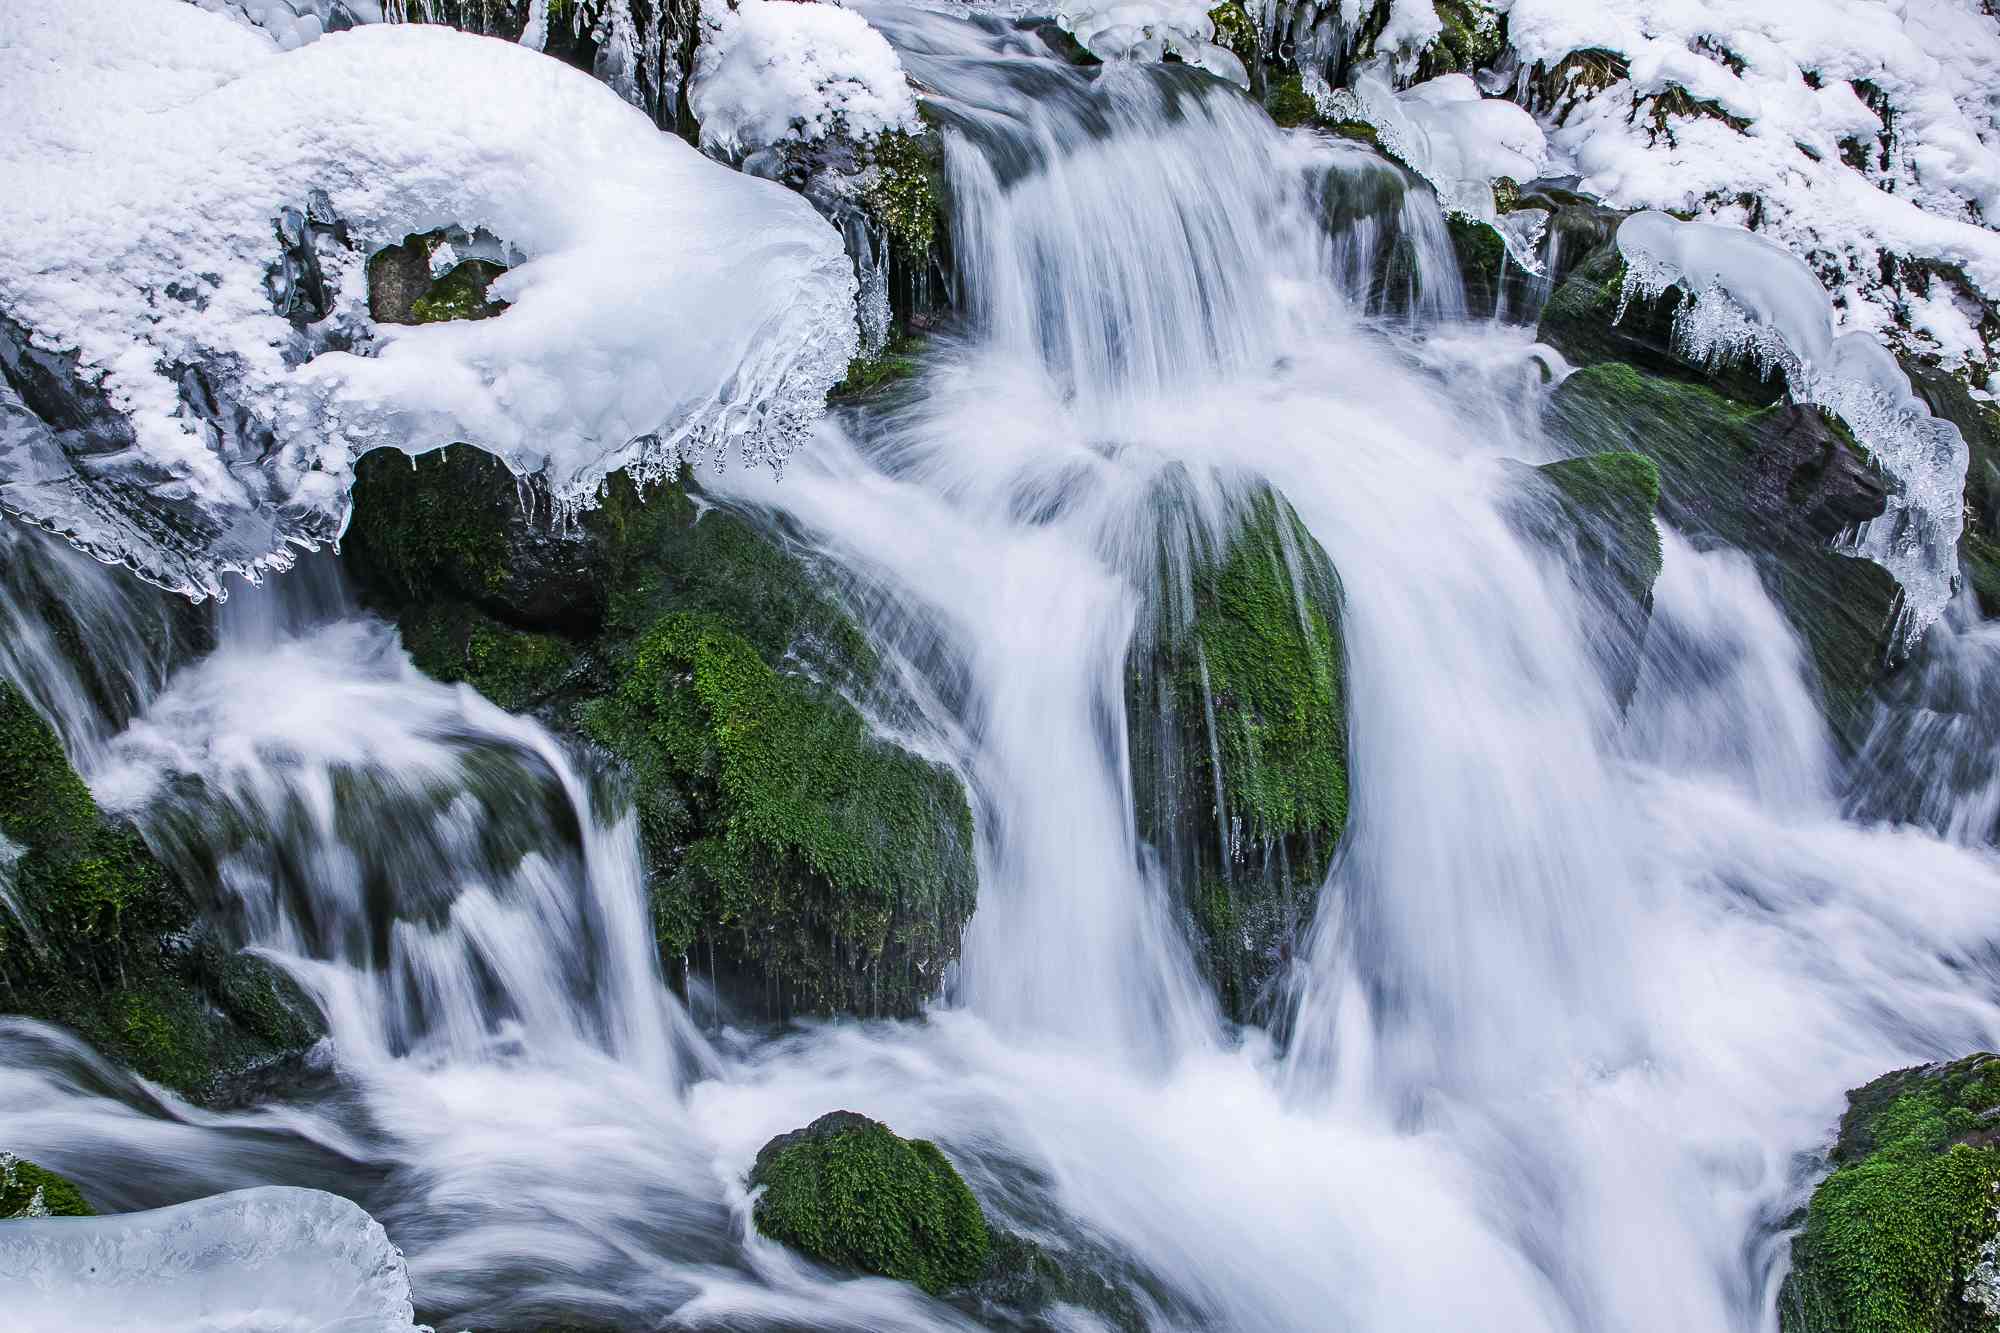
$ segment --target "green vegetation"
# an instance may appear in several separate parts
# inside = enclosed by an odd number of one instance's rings
[[[1637,451],[1595,454],[1544,465],[1538,471],[1556,486],[1576,512],[1604,523],[1606,553],[1622,587],[1635,600],[1647,600],[1664,562],[1661,541],[1654,515],[1660,499],[1660,468],[1651,458]]]
[[[1793,1268],[1779,1302],[1784,1333],[1925,1333],[1993,1328],[2000,1313],[1984,1302],[2000,1295],[1995,1254],[2000,1242],[2000,1147],[2000,1056],[1976,1055],[1950,1064],[1905,1070],[1884,1077],[1852,1093],[1833,1154],[1834,1171],[1817,1187],[1805,1212],[1803,1231],[1793,1240]]]
[[[483,260],[474,259],[461,262],[435,281],[424,295],[416,299],[411,306],[411,322],[423,324],[456,320],[474,320],[492,317],[506,309],[505,303],[489,299],[488,289],[492,281],[506,270],[503,266]]]
[[[453,449],[417,461],[363,459],[345,556],[374,606],[396,619],[415,662],[438,679],[464,680],[506,708],[529,708],[611,752],[626,773],[646,852],[659,949],[678,983],[695,967],[739,998],[779,1015],[801,1012],[913,1013],[935,989],[974,905],[975,879],[970,808],[954,774],[876,737],[850,698],[883,699],[877,660],[863,635],[780,534],[669,483],[643,493],[622,473],[609,480],[599,506],[554,531],[504,468],[469,450]]]
[[[723,938],[785,993],[787,1008],[823,1011],[910,1012],[934,985],[973,903],[972,828],[963,792],[951,772],[876,739],[851,704],[812,681],[775,672],[726,620],[709,612],[677,612],[662,617],[615,666],[616,691],[583,707],[584,730],[632,765],[635,801],[655,866],[654,905],[663,953],[686,954],[704,928]]]
[[[1435,0],[1434,8],[1442,24],[1442,31],[1420,55],[1418,78],[1427,79],[1453,72],[1471,73],[1496,62],[1506,48],[1505,30],[1499,14],[1479,0]]]
[[[1302,78],[1295,72],[1272,83],[1266,98],[1267,110],[1276,124],[1283,128],[1294,128],[1315,123],[1318,119],[1318,108],[1304,86]]]
[[[978,1203],[949,1160],[929,1141],[902,1139],[881,1124],[851,1112],[833,1112],[804,1129],[774,1139],[760,1151],[750,1178],[751,1187],[764,1189],[753,1210],[760,1231],[824,1263],[911,1282],[934,1296],[976,1280],[986,1265],[991,1239]]]
[[[66,757],[56,734],[15,687],[0,682],[0,834],[21,850],[12,867],[12,894],[21,914],[0,920],[0,1003],[6,1011],[70,1026],[108,1056],[159,1082],[199,1095],[222,1074],[246,1068],[308,1044],[316,1032],[309,1006],[292,985],[253,956],[230,953],[201,935],[194,903],[129,826],[103,816]]]
[[[889,231],[904,261],[913,265],[924,264],[935,239],[942,215],[943,177],[935,139],[896,131],[879,136],[867,148],[874,168],[863,187],[863,201],[869,213]]]
[[[927,340],[920,335],[904,334],[894,339],[873,357],[858,357],[850,362],[846,378],[829,393],[829,402],[847,401],[868,396],[885,387],[902,382],[914,376],[920,365],[920,357]]]
[[[1191,621],[1183,627],[1168,622],[1167,609],[1181,600],[1163,587],[1154,625],[1142,635],[1128,671],[1128,713],[1139,830],[1168,860],[1226,1009],[1247,1018],[1259,993],[1280,968],[1311,916],[1318,889],[1346,824],[1348,808],[1344,666],[1337,579],[1326,556],[1283,499],[1267,489],[1250,498],[1238,529],[1219,551],[1199,555],[1190,572]]]
[[[94,1212],[79,1190],[65,1178],[7,1152],[0,1152],[0,1221],[55,1216],[93,1216]]]
[[[1207,11],[1214,28],[1214,42],[1228,50],[1242,61],[1247,70],[1255,70],[1259,59],[1260,47],[1256,26],[1242,0],[1226,0]]]

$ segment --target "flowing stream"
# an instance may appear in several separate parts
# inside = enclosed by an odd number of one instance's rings
[[[30,686],[107,806],[134,812],[163,849],[209,837],[218,914],[314,993],[332,1028],[313,1065],[258,1106],[202,1111],[133,1081],[52,1028],[0,1024],[0,1143],[73,1178],[106,1207],[150,1207],[257,1183],[328,1187],[363,1204],[407,1252],[420,1308],[442,1328],[592,1321],[613,1327],[978,1328],[1003,1316],[935,1302],[906,1285],[831,1275],[754,1233],[742,1178],[765,1140],[842,1107],[941,1143],[994,1218],[1101,1274],[1156,1329],[1771,1329],[1785,1233],[1849,1088],[1901,1064],[2000,1044],[1991,785],[1923,793],[1896,826],[1859,820],[1793,639],[1746,557],[1669,534],[1637,691],[1623,711],[1592,655],[1603,612],[1508,517],[1519,465],[1565,454],[1538,426],[1545,377],[1525,331],[1465,319],[1448,240],[1429,196],[1347,145],[1278,130],[1247,99],[1181,69],[1072,69],[998,26],[885,3],[870,10],[948,126],[963,321],[907,393],[833,417],[781,478],[741,470],[702,478],[716,495],[790,520],[843,575],[840,591],[918,706],[899,736],[965,775],[979,828],[980,897],[956,975],[921,1022],[805,1024],[774,1036],[706,1024],[666,991],[655,958],[636,831],[589,763],[534,723],[416,673],[389,626],[353,610],[330,563],[238,592],[218,616],[213,650],[166,678],[149,603],[79,556],[9,534],[4,673]],[[1354,802],[1349,832],[1270,1030],[1227,1024],[1180,934],[1169,877],[1135,832],[1124,689],[1125,654],[1151,600],[1184,586],[1175,543],[1228,532],[1259,483],[1276,486],[1331,557],[1343,584]],[[69,678],[30,626],[26,570],[83,606],[116,691]],[[1932,675],[1943,692],[1993,650],[1963,612]],[[1962,746],[1971,766],[1992,742],[1945,728],[1870,744]],[[1055,1306],[1040,1326],[1101,1328],[1083,1308]]]

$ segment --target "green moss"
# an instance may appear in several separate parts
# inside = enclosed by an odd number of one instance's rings
[[[655,872],[655,916],[665,954],[687,953],[705,926],[729,951],[787,989],[785,1008],[909,1013],[933,986],[974,903],[970,812],[951,772],[874,738],[859,713],[837,694],[804,677],[779,675],[726,619],[709,612],[676,612],[659,619],[617,663],[615,693],[585,705],[586,732],[625,758],[634,772],[636,801]]]
[[[1254,69],[1261,54],[1257,29],[1242,0],[1226,0],[1207,11],[1214,28],[1214,42],[1228,50],[1244,63],[1245,69]]]
[[[1494,64],[1506,49],[1505,31],[1498,13],[1478,0],[1435,0],[1434,8],[1442,25],[1439,35],[1421,52],[1418,77],[1427,79],[1451,72],[1469,73]]]
[[[560,636],[518,630],[501,623],[464,604],[446,602],[410,608],[399,619],[404,642],[419,670],[444,683],[464,681],[505,710],[520,712],[550,697],[577,665],[581,650]]]
[[[863,188],[863,201],[869,213],[888,230],[906,263],[923,264],[935,240],[942,210],[943,178],[935,142],[897,130],[875,139],[868,149],[874,168]]]
[[[459,320],[477,320],[497,315],[506,309],[505,303],[489,299],[488,289],[492,281],[506,270],[503,266],[483,260],[464,260],[434,282],[424,295],[415,300],[411,307],[411,322],[422,324]]]
[[[822,1262],[913,1283],[934,1296],[976,1280],[984,1269],[992,1240],[976,1199],[952,1165],[930,1141],[901,1139],[883,1125],[850,1112],[834,1112],[800,1131],[772,1140],[759,1154],[749,1183],[764,1190],[753,1211],[760,1231]]]
[[[103,816],[67,760],[55,734],[14,687],[0,681],[0,832],[24,849],[13,867],[13,895],[21,915],[0,920],[0,1000],[8,1011],[72,1027],[108,1055],[154,1080],[198,1094],[219,1076],[279,1053],[267,1036],[241,1026],[217,996],[228,953],[202,946],[195,903],[131,828]],[[293,1048],[311,1039],[306,1032],[290,1042]],[[264,966],[247,958],[240,967]]]
[[[1276,124],[1283,128],[1294,128],[1315,123],[1319,118],[1318,108],[1305,88],[1301,77],[1294,73],[1272,83],[1266,98],[1267,110]]]
[[[1933,1333],[1937,1330],[1991,1328],[1995,1317],[1969,1298],[1967,1288],[1976,1267],[1993,1264],[1992,1248],[2000,1239],[2000,1150],[1993,1146],[2000,1095],[2000,1058],[1983,1054],[1947,1065],[1900,1071],[1852,1093],[1834,1155],[1835,1169],[1815,1191],[1806,1212],[1804,1228],[1793,1242],[1793,1268],[1780,1301],[1781,1322],[1787,1333]]]
[[[1266,489],[1247,502],[1238,528],[1218,551],[1194,550],[1185,591],[1164,582],[1151,623],[1143,627],[1129,664],[1126,690],[1138,832],[1159,851],[1188,913],[1202,957],[1228,1013],[1247,1021],[1310,921],[1318,889],[1345,828],[1348,810],[1344,669],[1337,580],[1324,553],[1283,499]],[[1174,622],[1174,607],[1191,609],[1185,625]]]
[[[412,458],[387,449],[363,457],[356,467],[355,508],[343,546],[350,565],[360,577],[411,601],[427,601],[444,589],[484,595],[497,592],[506,582],[509,556],[506,523],[500,486],[512,484],[504,464],[469,445],[456,445]]]
[[[53,1216],[93,1216],[94,1212],[79,1190],[65,1178],[6,1152],[0,1152],[0,1221]]]
[[[1660,497],[1659,466],[1647,455],[1630,451],[1589,455],[1542,466],[1538,471],[1554,484],[1575,509],[1606,523],[1609,553],[1621,585],[1633,599],[1646,600],[1663,566],[1663,549],[1654,516]]]
[[[916,373],[927,340],[920,335],[905,334],[894,339],[873,357],[859,357],[850,362],[846,378],[829,393],[829,402],[851,400],[869,395],[885,387],[905,381]]]

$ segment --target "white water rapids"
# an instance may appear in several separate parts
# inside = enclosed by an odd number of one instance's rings
[[[1326,225],[1330,193],[1372,170],[1343,147],[1280,131],[1238,94],[1182,72],[1075,71],[966,20],[888,7],[870,11],[949,122],[964,336],[937,343],[913,392],[829,422],[785,473],[705,476],[714,494],[788,516],[849,579],[842,593],[924,710],[912,742],[964,773],[981,835],[979,899],[955,982],[921,1022],[807,1024],[777,1036],[702,1029],[660,981],[633,824],[609,820],[591,774],[539,725],[418,675],[387,628],[300,572],[231,599],[214,653],[175,674],[116,738],[66,731],[102,800],[156,819],[189,774],[253,836],[219,857],[220,888],[246,936],[290,968],[326,1007],[332,1040],[308,1085],[254,1109],[201,1111],[136,1083],[46,1027],[0,1025],[0,1145],[72,1177],[100,1207],[153,1207],[252,1184],[317,1185],[361,1202],[406,1252],[419,1308],[443,1327],[979,1328],[986,1321],[897,1283],[829,1274],[754,1233],[743,1178],[765,1140],[844,1107],[941,1144],[995,1220],[1105,1271],[1160,1329],[1753,1330],[1773,1328],[1785,1233],[1849,1089],[1895,1066],[2000,1044],[1999,867],[1985,848],[1843,816],[1835,754],[1788,631],[1745,557],[1669,538],[1637,693],[1623,715],[1591,657],[1598,612],[1506,517],[1517,461],[1559,457],[1536,423],[1543,383],[1521,333],[1462,321],[1442,226],[1419,194],[1398,228]],[[1123,684],[1125,652],[1155,579],[1162,485],[1218,531],[1258,479],[1278,487],[1331,557],[1345,589],[1353,817],[1287,998],[1284,1040],[1226,1025],[1196,971],[1133,821]],[[1416,296],[1385,313],[1361,282],[1391,245]],[[114,575],[47,551],[50,575],[88,589]],[[1087,1311],[1056,1309],[1054,1327],[1099,1328]]]

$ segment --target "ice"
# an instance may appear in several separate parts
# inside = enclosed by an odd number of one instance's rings
[[[159,584],[195,596],[220,592],[220,573],[286,567],[293,548],[336,539],[344,526],[352,460],[383,445],[417,453],[464,439],[549,482],[560,503],[587,504],[610,471],[660,472],[685,455],[780,461],[813,423],[855,348],[854,275],[837,233],[793,193],[710,162],[585,74],[527,49],[430,25],[366,25],[281,53],[259,32],[176,0],[61,0],[0,8],[0,178],[0,337],[11,380],[30,350],[43,381],[70,384],[92,413],[86,429],[51,429],[14,397],[0,397],[0,506],[61,531],[102,558],[124,560]],[[497,319],[378,329],[367,316],[363,264],[370,252],[413,233],[454,225],[498,238],[526,258],[492,288],[511,307]],[[280,317],[269,285],[283,258],[275,223],[322,192],[332,224],[314,234],[333,309],[312,326]]]
[[[1740,0],[1502,0],[1524,91],[1536,65],[1550,71],[1574,51],[1612,52],[1629,63],[1628,74],[1570,86],[1542,111],[1559,172],[1579,175],[1582,189],[1620,207],[1677,211],[1752,226],[1811,263],[1832,293],[1843,327],[1881,332],[1901,349],[1922,352],[1953,368],[1992,361],[1995,348],[1965,334],[1965,321],[1936,318],[1933,267],[1942,267],[1966,287],[1960,298],[1993,313],[2000,289],[2000,134],[2000,31],[1991,9],[1969,0],[1839,0],[1777,5]],[[1657,99],[1678,89],[1696,106],[1656,118]],[[1928,305],[1921,318],[1907,303],[1912,294]]]
[[[1398,92],[1393,86],[1391,64],[1382,56],[1356,70],[1348,87],[1334,92],[1325,106],[1331,118],[1364,120],[1376,128],[1382,147],[1430,182],[1446,212],[1495,226],[1518,261],[1537,272],[1538,229],[1502,226],[1491,184],[1498,178],[1528,181],[1541,174],[1547,151],[1544,134],[1531,115],[1509,100],[1483,97],[1470,77],[1450,73]]]
[[[401,1252],[367,1213],[345,1198],[313,1189],[274,1186],[239,1190],[151,1211],[98,1217],[47,1217],[0,1224],[0,1283],[5,1286],[9,1326],[47,1333],[70,1330],[93,1333],[210,1333],[253,1329],[261,1333],[378,1333],[415,1328],[410,1286]]]
[[[1953,424],[1930,415],[1892,354],[1870,333],[1836,333],[1833,304],[1811,269],[1781,245],[1741,228],[1678,220],[1659,212],[1642,212],[1621,223],[1616,239],[1626,263],[1625,295],[1656,296],[1674,286],[1688,294],[1675,322],[1675,339],[1692,359],[1711,364],[1748,359],[1764,374],[1781,373],[1794,398],[1840,415],[1892,483],[1887,512],[1863,527],[1854,548],[1894,573],[1905,592],[1904,630],[1910,644],[1934,622],[1950,600],[1957,570],[1956,547],[1963,528],[1962,496],[1969,448]]]
[[[705,146],[733,158],[784,140],[815,142],[840,131],[858,140],[893,130],[920,131],[915,99],[895,50],[859,13],[828,3],[795,3],[791,0],[741,0],[732,7],[712,0],[703,6],[704,38],[698,52],[690,97]]]
[[[1247,88],[1249,76],[1238,56],[1213,41],[1216,32],[1208,11],[1215,6],[1200,0],[1058,0],[1053,13],[1061,27],[1072,33],[1086,50],[1103,60],[1158,61],[1169,55]]]
[[[365,23],[382,22],[385,17],[383,0],[192,0],[202,8],[267,32],[282,50],[290,50],[315,40],[326,33]]]

